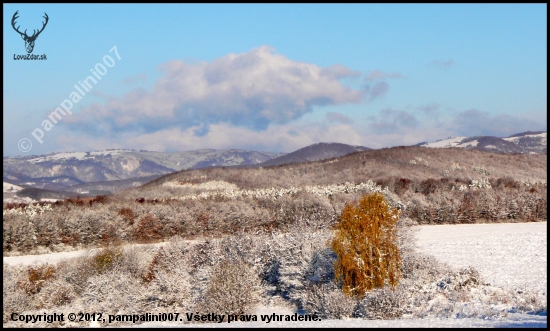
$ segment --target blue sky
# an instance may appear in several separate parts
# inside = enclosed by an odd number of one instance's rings
[[[268,4],[114,5],[4,4],[4,92],[3,105],[4,127],[4,156],[42,154],[60,151],[84,151],[111,148],[127,148],[166,151],[237,148],[279,152],[289,152],[317,142],[338,142],[375,148],[412,144],[455,136],[490,135],[502,137],[529,130],[547,130],[547,4],[482,5],[472,4],[436,5],[342,4],[322,5]],[[17,10],[16,28],[30,35],[42,27],[44,13],[48,14],[48,23],[36,40],[32,55],[47,55],[47,61],[14,59],[27,53],[24,40],[10,25]]]

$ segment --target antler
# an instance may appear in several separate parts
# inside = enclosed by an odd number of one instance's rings
[[[33,37],[35,38],[43,31],[48,22],[48,18],[49,19],[47,14],[45,12],[45,16],[42,17],[45,18],[45,22],[41,22],[43,23],[43,27],[39,30],[41,31],[36,32],[36,30],[34,30],[34,32],[32,36],[30,37],[33,38]]]
[[[17,17],[18,19],[17,13],[18,15],[18,11],[16,11],[13,16],[12,19],[12,26],[16,32],[17,32],[22,36],[26,36],[26,31],[25,29],[25,33],[23,33],[18,30],[19,26],[17,28],[15,27],[16,21]]]

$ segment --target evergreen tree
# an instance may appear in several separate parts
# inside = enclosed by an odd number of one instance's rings
[[[476,223],[477,218],[476,207],[472,201],[471,197],[467,194],[465,194],[458,212],[458,221],[460,224],[469,223]]]
[[[514,199],[510,201],[508,205],[508,215],[507,215],[509,219],[517,219],[519,216],[520,209],[516,199]]]

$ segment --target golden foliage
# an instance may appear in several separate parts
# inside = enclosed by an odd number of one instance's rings
[[[391,209],[380,192],[363,196],[357,204],[347,204],[342,213],[339,221],[335,228],[336,232],[332,243],[332,247],[338,257],[335,263],[335,275],[336,281],[341,281],[344,292],[351,296],[363,297],[366,291],[383,287],[387,285],[394,287],[398,284],[400,277],[401,258],[399,249],[397,245],[397,223],[400,212],[396,209]]]
[[[18,287],[24,291],[28,295],[32,295],[38,293],[43,287],[45,282],[54,278],[56,274],[56,270],[53,266],[44,265],[37,267],[28,267],[27,270],[28,278],[18,282]]]
[[[120,260],[122,257],[122,251],[120,247],[105,247],[94,256],[93,259],[95,263],[95,269],[101,273],[112,267],[116,260]]]

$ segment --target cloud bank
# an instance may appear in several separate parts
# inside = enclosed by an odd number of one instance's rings
[[[440,106],[420,106],[412,110],[384,109],[374,116],[370,116],[364,121],[353,120],[340,113],[330,112],[323,119],[305,124],[294,123],[269,125],[267,129],[260,131],[227,123],[211,124],[207,131],[203,124],[186,128],[171,126],[152,132],[145,132],[137,130],[109,134],[101,136],[83,135],[72,132],[63,132],[56,141],[65,150],[92,150],[114,148],[126,148],[162,151],[172,151],[195,150],[204,148],[223,149],[237,148],[250,150],[280,152],[290,152],[318,142],[338,142],[353,145],[360,145],[372,148],[413,145],[425,141],[431,142],[451,136],[465,136],[488,135],[502,137],[530,130],[546,130],[546,120],[537,122],[527,118],[514,117],[507,115],[493,115],[477,110],[462,111],[439,119],[425,115],[426,107],[429,113]]]
[[[194,150],[206,148],[221,149],[230,149],[234,148],[261,151],[290,152],[309,145],[320,142],[339,142],[347,144],[358,145],[362,144],[362,137],[350,126],[345,124],[327,125],[318,124],[304,125],[274,125],[263,131],[257,131],[247,128],[233,126],[226,123],[212,124],[208,132],[203,132],[203,126],[197,126],[184,129],[173,127],[164,129],[149,133],[143,133],[131,131],[120,133],[116,137],[106,136],[96,137],[79,135],[72,133],[65,133],[58,137],[57,142],[65,150],[93,150],[113,148],[121,148],[140,149],[158,151],[177,151]]]
[[[121,98],[112,98],[105,104],[95,104],[77,114],[70,119],[70,127],[97,135],[113,131],[141,131],[147,133],[155,132],[171,127],[177,127],[183,130],[198,126],[204,126],[206,131],[213,124],[225,123],[255,130],[266,130],[270,124],[286,124],[312,111],[314,106],[338,105],[350,103],[357,103],[384,95],[388,89],[387,83],[381,81],[358,88],[344,86],[341,81],[362,77],[361,73],[339,65],[322,68],[314,64],[294,61],[276,53],[274,49],[265,46],[240,54],[230,54],[210,62],[188,63],[181,61],[171,61],[159,67],[164,74],[155,84],[151,91],[137,89]]]
[[[375,148],[417,144],[423,141],[433,141],[450,136],[492,135],[501,137],[528,130],[546,130],[546,122],[504,115],[494,115],[475,109],[458,112],[443,111],[439,103],[431,103],[399,109],[390,107],[378,111],[367,108],[368,101],[385,96],[389,88],[386,80],[404,78],[400,73],[387,73],[379,70],[363,73],[338,65],[322,68],[314,64],[294,61],[276,53],[273,48],[263,46],[241,54],[230,54],[209,62],[187,63],[183,61],[171,61],[158,67],[163,74],[150,90],[136,89],[121,97],[108,97],[106,103],[96,103],[64,119],[64,128],[57,138],[57,143],[65,150],[93,150],[111,148],[127,148],[166,151],[194,150],[204,148],[224,149],[237,148],[262,151],[289,152],[317,142],[338,142]],[[336,111],[326,112],[326,117],[303,124],[296,120],[322,106],[336,106],[357,103],[357,116],[350,117]],[[143,74],[127,78],[128,85],[148,78]],[[433,66],[448,67],[454,63],[450,60],[446,62],[434,61]]]

